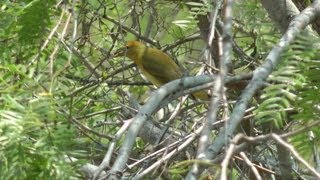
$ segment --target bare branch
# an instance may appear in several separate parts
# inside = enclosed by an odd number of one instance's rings
[[[272,138],[274,139],[283,146],[287,148],[298,161],[307,167],[308,170],[318,178],[320,178],[320,173],[315,170],[317,169],[315,169],[307,162],[301,157],[291,144],[286,143],[280,136],[276,134],[272,134]]]
[[[241,152],[239,153],[240,155],[251,169],[253,172],[257,180],[262,180],[262,179],[256,167],[255,166],[249,159],[245,154],[244,152]]]
[[[206,153],[206,158],[211,159],[217,155],[220,151],[222,147],[226,144],[225,139],[232,137],[233,134],[236,128],[241,121],[244,115],[246,109],[250,100],[255,93],[257,89],[262,88],[263,84],[266,79],[271,73],[278,63],[280,54],[284,51],[287,46],[293,41],[297,34],[303,30],[310,22],[318,16],[320,9],[320,1],[315,1],[312,5],[306,9],[292,21],[290,25],[288,30],[280,40],[277,45],[273,48],[266,58],[265,62],[258,68],[254,71],[252,80],[250,82],[242,93],[230,117],[229,121],[227,121],[228,125],[228,129],[222,128],[219,134],[215,140],[212,144],[208,149]]]
[[[210,137],[209,139],[212,129],[213,125],[217,120],[217,114],[219,109],[220,101],[223,98],[227,103],[225,96],[225,79],[230,68],[231,63],[232,41],[232,12],[232,8],[233,0],[229,0],[225,9],[225,24],[223,30],[222,38],[219,39],[219,44],[222,44],[222,52],[219,52],[223,55],[219,58],[220,60],[220,70],[216,80],[214,83],[211,104],[208,112],[207,117],[204,123],[205,124],[199,140],[197,155],[197,159],[201,159],[205,157],[205,152],[207,148],[211,142]],[[187,179],[195,179],[198,174],[198,165],[196,162],[188,174]],[[212,42],[214,34],[214,28],[211,28],[211,32],[209,32],[209,40],[208,45],[211,50]],[[211,23],[214,23],[209,26],[214,27],[216,22],[213,18]],[[212,15],[216,13],[216,9],[213,9]]]

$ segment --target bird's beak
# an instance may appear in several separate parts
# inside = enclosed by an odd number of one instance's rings
[[[115,57],[125,56],[127,52],[127,48],[125,47],[121,48],[120,48],[117,50],[116,51],[113,55]]]

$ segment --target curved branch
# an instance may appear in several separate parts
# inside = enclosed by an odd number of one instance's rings
[[[205,84],[209,84],[206,86],[202,86],[203,88],[207,87],[208,88],[213,84],[211,83],[215,78],[215,76],[207,75],[201,75],[203,76],[189,77],[185,77],[181,79],[176,80],[169,83],[156,90],[147,103],[140,108],[137,115],[134,118],[131,124],[123,142],[118,155],[110,171],[110,178],[118,178],[119,173],[121,173],[125,167],[131,151],[135,142],[135,139],[143,126],[147,120],[158,108],[169,95],[173,94],[173,97],[177,98],[182,95],[183,95],[182,91],[198,86]],[[245,76],[236,76],[234,77],[226,77],[226,83],[229,83],[233,81],[238,81],[239,79],[248,78]],[[168,103],[169,101],[165,101]]]
[[[258,89],[262,87],[264,83],[267,78],[272,72],[276,66],[279,62],[280,55],[289,45],[295,38],[298,33],[299,33],[309,24],[320,14],[320,0],[316,0],[311,6],[307,8],[303,11],[291,22],[287,31],[283,36],[278,43],[270,52],[266,58],[265,62],[258,68],[254,71],[252,80],[250,82],[242,93],[239,99],[236,104],[234,109],[226,126],[229,128],[222,128],[214,142],[210,146],[207,150],[203,159],[204,160],[209,160],[217,156],[221,150],[223,146],[229,144],[229,140],[226,141],[226,138],[230,139],[233,135],[238,125],[241,121],[245,113],[247,107],[250,100]]]

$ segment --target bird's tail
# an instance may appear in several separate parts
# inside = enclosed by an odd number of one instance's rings
[[[209,95],[207,91],[201,90],[203,91],[200,91],[192,93],[192,95],[195,99],[205,101],[210,101],[211,96]]]

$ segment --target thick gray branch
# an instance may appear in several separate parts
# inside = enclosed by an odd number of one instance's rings
[[[254,71],[252,80],[250,82],[242,93],[234,108],[229,120],[227,122],[226,128],[222,128],[214,142],[210,146],[207,150],[203,159],[204,160],[209,160],[217,156],[221,150],[224,145],[229,144],[230,137],[232,137],[236,128],[241,121],[245,113],[247,107],[250,100],[258,89],[262,87],[263,84],[267,78],[272,72],[278,63],[280,54],[284,51],[287,46],[291,43],[299,32],[300,32],[317,17],[320,13],[320,1],[316,0],[311,6],[307,8],[292,20],[287,31],[280,40],[278,44],[273,48],[266,58],[265,62],[258,68]]]
[[[173,94],[177,92],[205,84],[208,84],[207,88],[211,86],[213,81],[216,77],[209,75],[201,75],[203,76],[190,77],[186,77],[171,82],[161,87],[160,89],[156,90],[152,96],[147,103],[140,108],[138,114],[134,117],[133,121],[130,126],[120,149],[119,154],[116,159],[110,171],[110,175],[109,179],[118,178],[121,173],[125,167],[126,163],[128,159],[134,144],[136,138],[141,128],[145,125],[147,120],[158,108],[163,102],[168,95]],[[246,78],[246,76],[238,76],[234,77],[226,77],[225,82],[227,83],[240,80],[241,79]]]
[[[288,27],[290,23],[293,19],[296,16],[300,13],[299,9],[296,6],[291,0],[261,0],[261,3],[268,13],[269,16],[279,29],[282,34],[284,34],[288,28]],[[308,25],[307,30],[310,34],[313,30]]]

